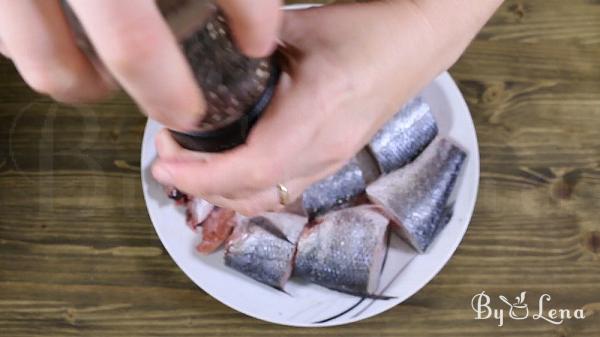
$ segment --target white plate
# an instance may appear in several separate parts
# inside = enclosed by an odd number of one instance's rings
[[[407,299],[428,283],[448,261],[461,241],[468,226],[475,204],[479,180],[479,155],[475,129],[467,106],[458,88],[448,73],[444,73],[427,86],[421,95],[431,106],[435,114],[441,134],[448,136],[465,149],[468,155],[466,164],[456,185],[454,196],[454,214],[447,226],[429,248],[427,254],[416,256],[411,262],[412,253],[400,239],[394,239],[386,261],[378,291],[395,298],[388,300],[362,299],[323,288],[319,286],[292,279],[286,286],[286,294],[264,285],[224,266],[222,250],[210,256],[199,256],[194,248],[198,238],[186,225],[183,213],[167,198],[163,189],[153,178],[150,172],[151,165],[156,156],[154,138],[162,125],[149,119],[145,131],[142,149],[142,183],[148,211],[157,233],[164,246],[176,263],[192,281],[213,297],[232,308],[255,318],[279,324],[295,326],[328,326],[345,324],[371,317],[391,308]]]

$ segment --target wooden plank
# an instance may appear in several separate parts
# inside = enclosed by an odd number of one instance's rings
[[[201,291],[179,270],[162,247],[153,230],[144,205],[139,172],[139,152],[145,120],[133,103],[122,93],[108,102],[77,109],[54,103],[28,89],[9,62],[0,60],[0,291],[0,337],[41,336],[413,336],[597,336],[600,329],[600,228],[598,213],[600,197],[600,2],[593,0],[507,0],[451,71],[468,101],[477,129],[481,154],[481,182],[475,214],[463,242],[448,265],[426,287],[404,303],[383,314],[349,326],[324,329],[299,329],[275,326],[235,312]],[[553,303],[563,308],[585,307],[588,318],[556,326],[538,321],[507,321],[501,329],[492,321],[475,321],[469,304],[473,295],[484,290],[492,296],[514,296],[526,289],[530,299],[549,292]]]

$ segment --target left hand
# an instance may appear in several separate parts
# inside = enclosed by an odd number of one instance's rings
[[[136,101],[144,113],[168,127],[187,132],[204,117],[205,103],[197,83],[176,39],[160,11],[156,0],[66,0],[85,32],[102,64],[92,62],[78,46],[76,36],[59,0],[0,0],[0,54],[10,58],[25,81],[35,90],[62,102],[79,103],[94,101],[107,97],[120,86]],[[246,55],[256,57],[268,55],[275,48],[281,13],[280,8],[281,0],[217,0],[229,20],[235,42]]]
[[[276,184],[283,184],[289,191],[291,200],[296,199],[311,184],[337,171],[365,145],[377,131],[402,105],[455,59],[459,53],[449,53],[441,57],[426,20],[411,1],[383,2],[333,6],[286,13],[282,32],[282,50],[287,58],[287,68],[281,78],[276,94],[269,107],[252,131],[246,144],[224,153],[210,154],[189,151],[178,146],[165,129],[157,138],[156,145],[159,156],[153,168],[154,177],[163,184],[174,186],[187,193],[201,197],[216,205],[233,209],[247,215],[253,215],[263,211],[280,209]]]

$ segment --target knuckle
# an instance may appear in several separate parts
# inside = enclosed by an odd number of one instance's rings
[[[55,85],[56,87],[56,81],[52,80],[47,74],[37,71],[33,71],[28,73],[23,74],[24,79],[32,89],[40,93],[46,94],[50,94],[50,92],[56,90]]]
[[[25,71],[23,75],[24,79],[32,89],[40,93],[60,98],[73,91],[77,86],[78,79],[75,73],[70,70],[60,66],[47,65],[43,67],[34,67]]]

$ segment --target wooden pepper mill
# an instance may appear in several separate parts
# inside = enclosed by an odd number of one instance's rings
[[[158,0],[157,5],[180,43],[182,50],[194,73],[195,78],[204,95],[206,103],[206,116],[195,128],[194,132],[187,133],[171,130],[174,139],[183,147],[195,151],[218,152],[233,148],[244,143],[251,129],[267,106],[274,94],[280,72],[275,56],[263,58],[248,58],[235,45],[225,17],[212,0]],[[79,46],[89,56],[98,60],[97,56],[82,27],[68,5],[63,0],[63,7],[76,34]]]

